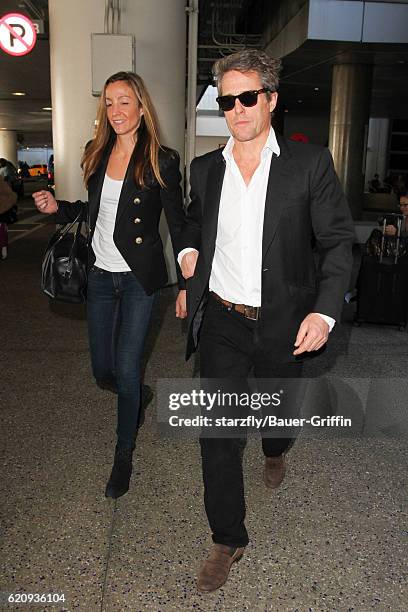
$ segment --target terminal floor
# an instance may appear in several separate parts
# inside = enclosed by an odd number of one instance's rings
[[[313,380],[307,398],[310,413],[318,409],[324,415],[338,402],[337,413],[348,412],[357,422],[353,435],[328,435],[322,432],[300,434],[288,457],[288,474],[281,487],[272,493],[263,486],[261,447],[258,438],[249,439],[244,460],[248,528],[251,541],[241,562],[233,567],[227,585],[215,593],[202,596],[195,588],[195,574],[211,543],[203,506],[199,449],[196,440],[171,440],[160,436],[156,429],[155,405],[150,406],[138,439],[130,492],[116,501],[104,499],[104,487],[111,468],[115,423],[115,397],[94,386],[89,365],[84,307],[51,304],[39,291],[40,256],[53,226],[44,226],[11,244],[9,258],[0,264],[1,336],[1,479],[2,483],[0,573],[1,610],[157,611],[196,610],[206,611],[335,612],[402,612],[408,609],[407,577],[408,535],[407,506],[407,383],[407,334],[390,328],[372,326],[352,327],[353,304],[346,306],[344,325],[334,332],[327,353],[307,367]],[[146,382],[154,386],[157,379],[191,377],[194,365],[183,360],[185,338],[181,323],[173,317],[174,288],[163,290],[160,311],[156,314],[149,343],[152,349],[146,372]],[[4,602],[6,592],[65,594],[65,603],[12,606]]]

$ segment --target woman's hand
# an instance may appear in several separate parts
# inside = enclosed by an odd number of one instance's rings
[[[180,290],[177,297],[176,301],[175,310],[176,317],[182,319],[187,317],[186,293],[186,290]]]
[[[385,234],[389,236],[395,236],[397,233],[397,231],[394,225],[386,225],[385,230]]]
[[[41,213],[50,214],[57,212],[58,208],[58,204],[54,197],[50,192],[46,190],[36,192],[32,194],[33,199],[34,197],[35,204],[37,208]]]

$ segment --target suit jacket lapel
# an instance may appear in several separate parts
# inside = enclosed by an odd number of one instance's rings
[[[294,180],[296,169],[288,149],[284,141],[277,135],[280,148],[280,156],[273,154],[272,158],[265,202],[262,248],[262,261],[264,261],[266,256],[275,236],[281,214],[285,205],[290,184]]]
[[[201,250],[207,263],[211,266],[211,264],[214,252],[217,232],[219,207],[223,182],[225,171],[225,161],[220,150],[219,155],[209,167],[206,181],[205,200],[203,208],[202,231],[202,235],[210,238],[207,242],[203,244]]]

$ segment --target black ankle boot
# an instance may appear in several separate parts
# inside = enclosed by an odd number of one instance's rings
[[[106,486],[105,497],[118,498],[128,492],[130,479],[132,471],[132,460],[133,448],[121,448],[116,447],[115,451],[114,462],[109,480]]]

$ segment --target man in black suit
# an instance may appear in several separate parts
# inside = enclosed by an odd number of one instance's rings
[[[276,105],[280,62],[257,50],[246,50],[219,60],[213,69],[219,91],[218,104],[224,112],[231,135],[226,147],[193,160],[191,167],[191,199],[181,243],[183,248],[179,255],[183,275],[187,280],[188,331],[187,358],[200,345],[201,378],[226,378],[239,386],[251,371],[257,379],[299,379],[304,355],[323,348],[333,325],[339,318],[351,268],[351,248],[354,232],[350,214],[328,150],[317,146],[289,141],[276,134],[271,126],[271,114]],[[214,545],[198,576],[198,589],[205,592],[217,589],[227,580],[230,567],[242,555],[249,538],[244,524],[245,512],[242,467],[242,454],[245,438],[201,437],[201,447],[206,510],[213,536]],[[270,488],[278,487],[285,474],[284,454],[293,439],[262,436],[264,457],[264,482]]]

